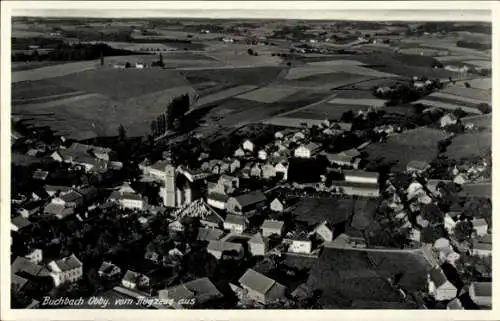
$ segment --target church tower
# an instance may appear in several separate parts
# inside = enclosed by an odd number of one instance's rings
[[[176,170],[174,165],[172,161],[171,155],[166,156],[167,163],[165,169],[165,181],[163,201],[164,201],[164,206],[169,207],[176,207],[176,185],[175,181],[176,179],[175,174],[176,176]]]

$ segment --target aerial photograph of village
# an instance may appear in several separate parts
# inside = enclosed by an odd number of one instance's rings
[[[463,21],[395,21],[180,18],[123,18],[16,16],[11,20],[11,81],[10,292],[12,309],[397,309],[492,310],[492,23]]]

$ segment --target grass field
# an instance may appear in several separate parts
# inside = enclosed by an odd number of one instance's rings
[[[459,96],[451,94],[444,92],[435,92],[431,94],[430,93],[429,97],[434,97],[448,99],[448,100],[462,102],[472,104],[475,106],[481,103],[489,102],[485,99],[475,99],[463,96]]]
[[[51,80],[42,80],[38,81],[33,81],[16,83],[12,85],[12,101],[21,100],[27,100],[39,98],[49,96],[55,95],[66,94],[76,92],[76,90],[72,88],[64,86],[58,83]]]
[[[425,98],[427,99],[422,99],[416,102],[427,106],[436,107],[441,108],[447,110],[452,110],[461,109],[467,113],[476,114],[481,114],[481,113],[477,108],[468,106],[465,106],[465,104],[457,101],[458,102],[444,102],[443,99],[438,100],[438,98],[433,99],[431,98]]]
[[[35,69],[25,70],[12,72],[11,82],[14,83],[25,81],[33,81],[64,76],[81,72],[83,71],[97,68],[99,63],[98,61],[83,61],[79,62],[74,62],[43,67]]]
[[[493,122],[492,121],[492,116],[491,114],[487,114],[485,115],[475,116],[471,116],[462,118],[462,122],[465,123],[471,123],[481,129],[489,129],[491,130]]]
[[[182,75],[191,83],[193,84],[211,81],[235,85],[254,85],[258,86],[263,85],[275,80],[282,71],[283,67],[276,67],[271,66],[267,67],[245,68],[224,69],[202,70],[196,70],[182,71]]]
[[[364,106],[368,107],[372,106],[377,107],[382,107],[385,105],[385,101],[381,99],[371,98],[344,98],[336,97],[328,102],[328,103],[341,105],[345,105]]]
[[[478,58],[477,56],[473,55],[453,55],[449,56],[441,56],[433,57],[437,60],[444,64],[448,63],[459,62],[470,60],[474,60]],[[487,61],[486,57],[483,61]]]
[[[344,72],[336,72],[332,73],[318,74],[291,80],[289,79],[282,80],[281,83],[287,86],[291,86],[300,88],[323,89],[329,89],[344,86],[352,85],[356,85],[367,80],[372,79],[372,77]]]
[[[199,106],[216,102],[225,99],[240,95],[240,94],[251,91],[257,87],[253,85],[241,85],[229,88],[210,94],[202,97],[198,100],[197,105]]]
[[[492,88],[492,79],[490,78],[479,78],[475,79],[466,81],[470,84],[471,88],[474,88],[484,90],[491,90]]]
[[[492,98],[491,96],[491,92],[479,89],[471,88],[467,88],[462,85],[458,86],[449,86],[442,89],[441,92],[460,97],[462,97],[479,101],[487,102],[491,102]]]
[[[487,154],[491,150],[492,146],[492,134],[490,130],[483,130],[485,131],[467,133],[461,134],[454,137],[451,144],[446,151],[446,155],[451,159],[459,160],[462,158],[466,158],[478,156],[483,156]]]
[[[329,74],[335,72],[341,72],[360,75],[373,78],[378,77],[396,77],[396,75],[390,73],[384,72],[379,71],[354,64],[351,65],[347,64],[332,64],[334,65],[317,66],[313,66],[309,65],[296,67],[291,69],[285,78],[289,80],[295,80],[312,76],[323,74]]]
[[[264,103],[272,103],[276,102],[297,92],[298,90],[294,88],[272,85],[265,87],[245,93],[236,97],[242,99],[251,100]]]
[[[351,110],[355,111],[360,110],[366,110],[366,106],[340,105],[328,103],[324,103],[315,106],[292,113],[287,115],[289,117],[300,119],[322,120],[327,119],[332,119],[339,120],[344,112]]]
[[[389,163],[395,163],[392,169],[394,171],[404,171],[408,162],[414,160],[428,162],[432,161],[438,155],[438,142],[448,137],[448,135],[442,131],[425,127],[421,127],[416,129],[405,132],[401,134],[389,136],[386,143],[377,143],[368,145],[365,150],[367,152],[369,161],[383,160]]]
[[[31,62],[11,62],[11,68],[12,72],[27,70],[37,69],[38,68],[50,66],[59,65],[67,63],[68,62],[60,61],[35,61]]]

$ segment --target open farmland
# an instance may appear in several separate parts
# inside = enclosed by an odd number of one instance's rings
[[[462,85],[460,86],[448,86],[442,89],[440,92],[449,94],[455,96],[471,99],[478,101],[485,102],[491,102],[492,98],[491,96],[491,92],[484,90],[472,88],[467,88]]]
[[[81,61],[79,62],[74,62],[62,64],[48,66],[35,69],[25,70],[12,72],[12,77],[11,79],[12,83],[16,83],[24,81],[33,81],[51,78],[60,77],[81,72],[87,70],[96,69],[99,65],[99,61]]]
[[[317,74],[309,76],[296,79],[284,79],[279,82],[287,86],[302,88],[321,89],[325,90],[343,86],[356,85],[374,78],[372,77],[363,75],[344,72],[335,72],[333,73]]]
[[[467,82],[470,84],[471,88],[474,88],[482,90],[491,90],[492,88],[492,79],[490,78],[475,78],[477,79],[468,80]]]
[[[320,66],[308,65],[296,67],[291,69],[288,73],[285,79],[294,80],[317,75],[322,74],[329,74],[335,72],[343,72],[352,74],[356,74],[374,78],[377,77],[397,77],[396,75],[384,72],[379,71],[355,64],[350,65],[350,64],[339,65],[333,64],[335,65],[328,65]]]
[[[366,98],[344,98],[336,97],[327,103],[342,105],[366,106],[369,107],[371,106],[376,107],[382,107],[385,105],[385,101],[381,99],[371,98],[372,99]]]
[[[293,88],[273,85],[265,87],[252,91],[246,93],[238,96],[238,98],[242,99],[251,100],[264,103],[271,103],[276,102],[297,92],[298,90]]]
[[[491,130],[492,126],[492,116],[491,114],[487,114],[485,115],[473,116],[465,117],[461,119],[463,123],[469,123],[473,124],[480,129],[487,129]]]
[[[402,133],[389,136],[386,143],[377,143],[368,145],[365,150],[367,152],[369,161],[375,161],[382,160],[387,163],[394,163],[392,171],[403,171],[408,163],[413,160],[428,162],[432,161],[438,155],[438,142],[448,137],[448,134],[440,130],[425,127],[422,127]]]
[[[287,115],[289,117],[299,119],[317,120],[332,119],[339,120],[344,112],[351,110],[355,111],[360,110],[366,110],[366,106],[358,105],[357,106],[351,105],[338,104],[326,103],[321,103],[323,104],[316,105],[306,109],[302,109],[298,111]]]
[[[486,103],[489,102],[485,99],[480,99],[482,100],[470,98],[463,96],[459,96],[442,92],[435,92],[431,94],[430,93],[429,97],[433,97],[446,99],[448,100],[455,101],[472,104],[475,105],[486,102]]]
[[[478,58],[477,56],[473,55],[457,55],[453,56],[443,56],[433,57],[437,60],[444,64],[458,62],[466,61],[470,60],[474,60]],[[485,58],[483,58],[485,59],[480,61],[486,61],[489,59]]]
[[[213,103],[218,101],[237,96],[243,93],[252,91],[257,87],[253,85],[241,85],[226,89],[207,95],[202,97],[197,101],[197,105],[200,106]]]
[[[476,107],[468,106],[467,106],[462,102],[457,101],[455,102],[449,101],[451,102],[445,102],[441,99],[429,97],[429,98],[419,100],[415,103],[419,103],[428,106],[440,108],[447,110],[452,110],[461,109],[467,113],[476,114],[481,114],[481,113]]]
[[[50,66],[59,65],[67,63],[68,62],[60,61],[32,61],[30,62],[12,62],[11,64],[11,68],[12,72],[27,70],[37,69],[38,68]]]
[[[267,66],[269,67],[241,68],[211,69],[212,70],[190,70],[182,71],[182,75],[191,83],[194,84],[206,82],[213,82],[237,85],[254,85],[259,86],[268,84],[278,78],[283,69],[282,67]]]
[[[460,134],[453,138],[451,145],[447,147],[446,155],[451,159],[459,160],[463,158],[470,158],[479,156],[483,156],[491,152],[492,144],[492,135],[491,130],[482,130],[484,131],[466,133]]]

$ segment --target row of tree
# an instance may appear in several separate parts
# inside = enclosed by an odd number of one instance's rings
[[[190,104],[190,98],[188,94],[184,94],[173,99],[166,108],[165,112],[160,115],[153,120],[150,125],[151,133],[153,137],[157,137],[162,135],[169,130],[179,130],[182,126],[185,113],[189,110]]]

